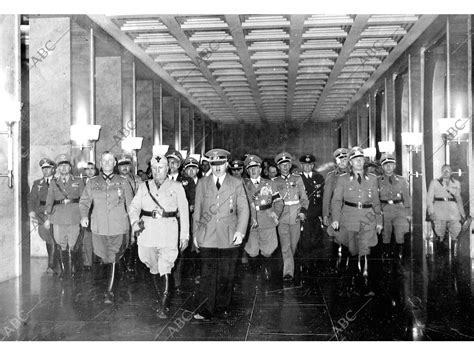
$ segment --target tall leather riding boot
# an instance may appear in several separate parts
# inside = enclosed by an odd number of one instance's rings
[[[77,251],[72,250],[70,253],[70,259],[71,271],[71,275],[73,278],[77,276],[80,269],[80,264],[79,266],[80,259]]]
[[[271,279],[271,258],[269,257],[263,257],[262,260],[262,266],[263,276],[265,281],[270,281]]]
[[[451,248],[453,256],[453,257],[457,257],[458,253],[458,241],[457,239],[455,240],[451,240]]]
[[[158,318],[163,319],[167,319],[167,299],[169,295],[169,274],[164,274],[161,278],[159,274],[151,274],[152,278],[156,296],[157,302],[159,306],[156,311]],[[164,285],[162,290],[161,286],[161,282],[159,281],[163,278]]]
[[[69,250],[61,250],[60,253],[60,257],[61,271],[60,278],[65,279],[70,279],[71,275],[70,263],[69,256],[70,258]]]
[[[382,259],[385,263],[386,260],[387,262],[390,257],[390,251],[391,247],[390,243],[383,243],[382,248]]]
[[[250,257],[249,255],[248,260],[248,262],[250,269],[251,274],[257,277],[259,276],[260,266],[260,262],[257,255],[257,257]]]
[[[401,261],[403,258],[403,254],[404,244],[398,244],[397,242],[397,256]]]
[[[348,287],[348,292],[351,293],[359,294],[358,289],[359,274],[358,258],[357,256],[353,256],[351,255],[348,259],[346,274],[347,274],[349,279],[350,279],[350,283]]]
[[[104,301],[105,304],[112,304],[114,300],[114,288],[115,280],[117,272],[117,263],[113,263],[108,264],[107,263],[108,267],[107,290],[106,291]]]
[[[46,243],[46,247],[48,256],[48,269],[49,269],[53,270],[54,266],[54,245],[49,243]]]

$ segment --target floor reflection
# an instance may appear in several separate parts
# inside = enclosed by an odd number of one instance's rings
[[[281,260],[275,257],[273,279],[268,283],[239,264],[233,301],[233,311],[229,317],[217,317],[206,324],[192,319],[194,279],[190,272],[185,280],[184,292],[173,294],[169,320],[158,319],[154,313],[151,285],[148,279],[133,282],[125,275],[119,286],[116,303],[110,306],[103,305],[104,280],[95,282],[90,272],[71,282],[62,282],[53,276],[44,274],[46,259],[32,259],[30,272],[20,278],[0,283],[0,340],[8,341],[21,340],[157,340],[161,341],[202,340],[244,341],[249,340],[284,341],[297,340],[337,341],[364,340],[474,340],[473,283],[474,262],[465,252],[453,257],[449,251],[433,245],[433,255],[427,258],[406,249],[406,259],[382,259],[378,248],[374,249],[370,262],[370,276],[375,296],[367,297],[351,292],[351,277],[342,269],[343,261],[337,267],[337,255],[329,240],[325,240],[325,246],[315,252],[309,263],[309,269],[298,272],[294,284],[283,284],[280,279]]]

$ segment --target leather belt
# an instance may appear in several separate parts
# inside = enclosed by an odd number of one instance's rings
[[[149,211],[141,210],[141,216],[146,216],[154,218],[154,219],[162,217],[163,218],[168,218],[177,217],[178,213],[178,210],[169,212],[165,211],[161,212],[157,210],[151,211]]]
[[[290,206],[291,205],[295,205],[300,203],[299,199],[298,201],[284,201],[284,205]]]
[[[360,202],[358,203],[354,203],[346,201],[344,201],[344,204],[348,206],[355,207],[359,209],[360,209],[372,208],[372,203],[370,203],[364,204]]]
[[[447,201],[456,202],[456,199],[454,198],[450,198],[446,197],[444,198],[436,197],[435,196],[434,201]]]
[[[54,200],[53,206],[56,205],[62,204],[66,205],[75,203],[79,203],[80,199],[78,198],[74,199],[70,199]]]
[[[259,211],[263,211],[268,209],[272,207],[272,204],[268,204],[266,205],[256,206],[256,210]]]
[[[41,201],[40,200],[39,205],[42,206],[46,205],[46,201]]]
[[[381,203],[390,204],[394,204],[403,203],[403,200],[380,200]]]

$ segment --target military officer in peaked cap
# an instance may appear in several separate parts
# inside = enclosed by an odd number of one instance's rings
[[[189,177],[180,170],[183,160],[181,153],[175,150],[171,150],[166,155],[168,162],[169,169],[168,174],[168,179],[181,183],[184,189],[188,203],[190,214],[194,209],[195,189],[195,185],[191,178]],[[188,256],[188,250],[184,250],[179,252],[178,258],[175,264],[175,268],[173,271],[174,288],[179,292],[181,287],[182,273],[184,272],[185,264],[185,260]]]
[[[132,190],[134,196],[143,180],[137,175],[135,175],[132,169],[133,164],[132,163],[133,160],[131,155],[126,153],[122,153],[117,156],[117,168],[119,173],[121,177],[125,178],[129,183]],[[138,248],[136,243],[128,243],[128,247],[124,254],[123,261],[125,265],[126,269],[133,280],[137,279],[141,272],[144,266],[140,264],[138,257]],[[128,238],[131,239],[131,236]]]
[[[388,257],[392,231],[394,231],[397,248],[398,257],[402,258],[403,247],[404,243],[404,236],[409,230],[409,222],[411,219],[411,214],[409,190],[408,184],[404,177],[394,174],[396,163],[395,157],[391,154],[383,154],[380,161],[384,174],[379,177],[379,193],[383,217],[383,253],[384,257]]]
[[[260,157],[249,154],[245,160],[245,167],[248,173],[249,177],[243,179],[248,201],[250,206],[251,222],[250,230],[248,239],[245,245],[245,250],[250,257],[249,262],[254,272],[258,274],[257,256],[261,253],[263,257],[262,267],[265,279],[269,281],[271,272],[270,257],[277,247],[278,243],[276,228],[278,224],[278,217],[283,207],[283,203],[279,196],[274,181],[261,177],[262,168],[261,167],[262,161]]]
[[[249,217],[249,207],[242,180],[236,178],[227,173],[229,151],[222,149],[212,149],[206,153],[209,159],[212,171],[212,175],[203,178],[199,180],[196,190],[195,210],[193,216],[193,232],[195,245],[200,251],[202,266],[198,298],[203,302],[202,307],[194,317],[201,320],[208,319],[220,310],[224,316],[228,315],[232,294],[234,275],[237,257],[246,231]]]
[[[199,163],[195,158],[191,157],[187,157],[184,162],[183,165],[183,169],[186,175],[192,179],[196,186],[199,178],[198,176],[199,170]]]
[[[182,251],[188,246],[189,238],[189,209],[188,204],[183,186],[180,182],[171,180],[167,177],[169,165],[169,159],[162,155],[158,155],[151,158],[153,178],[141,185],[131,204],[129,212],[130,220],[134,231],[140,232],[138,239],[138,249],[140,260],[149,268],[160,306],[157,310],[157,317],[162,318],[167,318],[171,271],[178,256],[178,249]]]
[[[335,169],[329,172],[326,177],[325,180],[322,209],[323,219],[324,225],[328,226],[327,231],[329,236],[335,237],[336,245],[336,247],[338,238],[336,237],[339,232],[334,230],[331,225],[332,220],[331,211],[331,202],[336,184],[336,181],[339,175],[348,172],[349,168],[349,163],[348,156],[349,150],[346,148],[339,148],[334,151],[333,155],[336,165]],[[347,247],[340,244],[338,245],[339,252],[339,256],[344,259],[348,256]],[[339,257],[336,264],[340,263]]]
[[[358,274],[357,267],[360,266],[364,280],[370,288],[364,290],[366,295],[372,295],[373,293],[368,282],[368,261],[367,257],[370,253],[370,248],[377,245],[377,235],[382,229],[382,219],[378,189],[378,184],[377,177],[372,174],[366,174],[364,170],[365,159],[363,151],[360,147],[353,147],[349,153],[349,157],[351,168],[350,172],[339,175],[337,179],[333,197],[331,202],[332,226],[335,230],[341,229],[341,232],[336,237],[340,243],[348,247],[350,253],[354,256],[358,255],[358,262],[352,258],[349,270]]]
[[[61,154],[56,157],[57,170],[59,174],[57,178],[53,179],[49,187],[46,199],[45,211],[49,218],[44,223],[45,228],[49,228],[50,224],[53,224],[53,233],[55,241],[59,246],[61,250],[59,255],[60,259],[61,277],[70,278],[79,268],[79,261],[81,250],[81,242],[79,238],[81,232],[80,225],[79,200],[84,188],[83,179],[74,177],[71,172],[72,166],[70,157],[66,154]]]
[[[132,188],[127,178],[113,173],[116,162],[114,154],[105,150],[100,156],[101,173],[88,181],[80,200],[80,209],[81,223],[84,228],[89,227],[89,211],[93,203],[93,208],[90,219],[94,254],[98,256],[107,267],[107,288],[105,294],[104,303],[109,304],[113,303],[118,275],[118,263],[124,254],[129,242],[130,225],[127,212],[128,208],[132,201],[133,195]]]
[[[457,256],[457,238],[461,231],[461,225],[460,220],[465,219],[466,215],[464,209],[461,193],[461,185],[459,181],[452,178],[452,169],[450,165],[446,164],[441,167],[442,176],[437,179],[433,179],[430,184],[427,195],[427,210],[433,225],[436,236],[443,242],[447,230],[453,245],[453,251]]]
[[[45,242],[48,255],[48,264],[47,273],[56,273],[56,269],[59,261],[59,252],[56,246],[51,229],[52,228],[45,228],[44,223],[47,218],[45,214],[46,200],[48,190],[54,175],[56,165],[50,158],[42,158],[39,163],[43,176],[42,178],[34,181],[29,196],[28,204],[29,210],[29,215],[32,221],[33,225],[38,227],[38,232],[41,239]]]
[[[288,152],[282,152],[275,157],[275,162],[279,169],[281,174],[274,179],[277,190],[284,204],[281,214],[279,216],[279,221],[278,230],[283,260],[283,280],[290,283],[294,277],[294,256],[300,237],[301,229],[301,223],[304,222],[309,203],[301,176],[297,174],[290,173],[293,158]]]
[[[243,176],[244,162],[241,160],[237,159],[230,161],[229,168],[230,172],[234,177],[238,178],[242,178]]]
[[[310,260],[314,248],[323,246],[323,231],[321,227],[322,219],[322,203],[324,188],[324,180],[323,176],[314,170],[314,166],[316,159],[314,155],[310,154],[305,154],[298,159],[302,166],[302,171],[301,175],[309,202],[307,211],[306,220],[303,224],[303,229],[301,233],[301,239],[299,243],[298,251],[302,259],[302,265],[305,269],[305,271],[309,271]]]

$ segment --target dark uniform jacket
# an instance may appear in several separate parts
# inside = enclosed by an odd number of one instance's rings
[[[308,209],[308,218],[322,216],[322,206],[324,187],[325,181],[322,175],[314,171],[310,172],[311,176],[307,178],[303,172],[299,175],[301,175],[309,202]]]
[[[29,193],[28,206],[29,212],[35,212],[38,220],[41,225],[46,219],[45,213],[46,203],[46,198],[48,193],[49,185],[46,178],[42,178],[34,181],[33,183],[30,194]],[[51,177],[51,181],[52,179],[55,177]]]
[[[61,177],[53,179],[49,187],[46,202],[45,212],[49,215],[49,219],[52,224],[69,225],[79,224],[81,218],[79,210],[79,200],[84,189],[84,185],[83,180],[79,177],[75,177],[69,174],[69,178],[64,184]]]
[[[234,233],[238,230],[244,237],[249,219],[249,207],[242,180],[236,178],[227,173],[218,191],[214,181],[212,174],[199,180],[196,188],[195,207],[193,218],[193,234],[198,243],[199,247],[216,248],[222,249],[235,247],[233,243]]]
[[[347,230],[356,232],[360,231],[360,227],[371,226],[375,229],[375,225],[382,225],[382,217],[379,197],[377,176],[373,174],[362,174],[361,184],[357,181],[357,177],[351,172],[340,175],[337,180],[331,205],[332,217],[333,221],[338,221],[341,227],[343,227]]]
[[[131,186],[127,178],[114,174],[110,180],[106,179],[102,173],[89,180],[81,197],[80,204],[80,213],[82,218],[89,216],[89,210],[93,202],[94,205],[91,217],[91,230],[94,234],[105,235],[114,235],[125,234],[129,229],[129,220],[127,210],[133,199],[133,194]]]

